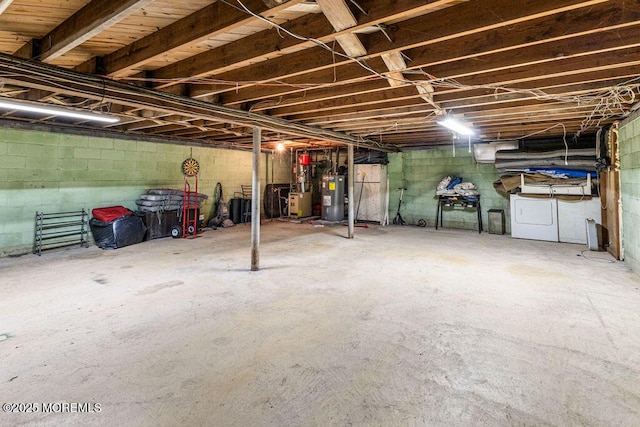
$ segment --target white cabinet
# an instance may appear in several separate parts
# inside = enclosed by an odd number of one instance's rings
[[[380,164],[355,164],[354,195],[354,215],[356,215],[356,220],[378,222],[385,226],[388,216],[388,199],[387,166]]]
[[[532,198],[510,195],[511,216],[511,229],[512,237],[518,238],[583,244],[587,243],[586,219],[590,218],[601,224],[600,197],[587,200],[569,201],[552,198]]]

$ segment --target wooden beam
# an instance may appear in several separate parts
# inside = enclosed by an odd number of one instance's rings
[[[463,106],[477,105],[479,92],[486,93],[486,102],[500,102],[501,97],[495,98],[495,91],[489,87],[512,87],[516,89],[539,88],[546,89],[552,94],[562,93],[563,86],[573,85],[572,90],[577,90],[599,80],[619,79],[624,81],[626,76],[637,76],[637,67],[640,63],[640,51],[631,56],[610,53],[588,58],[595,62],[590,64],[588,59],[582,58],[567,59],[551,69],[547,63],[530,67],[526,76],[513,81],[512,77],[521,77],[505,71],[483,75],[481,81],[476,77],[469,77],[469,85],[473,83],[491,85],[486,89],[480,89],[469,91],[469,89],[442,88],[437,99],[446,108],[459,108]],[[306,122],[315,125],[322,125],[342,117],[346,120],[353,120],[371,114],[392,114],[395,109],[405,109],[416,105],[414,97],[409,96],[386,100],[378,96],[369,97],[362,95],[359,99],[360,104],[354,105],[348,101],[328,100],[319,106],[314,106],[311,112],[301,111],[298,115],[291,111],[281,111],[291,120]],[[600,62],[607,63],[606,68],[595,64]],[[460,81],[463,85],[468,81],[462,78]],[[470,93],[466,98],[459,93]],[[354,109],[358,109],[358,113],[353,113]]]
[[[14,0],[0,0],[0,15],[10,6],[13,1]]]
[[[348,56],[354,58],[358,58],[367,55],[367,51],[366,49],[356,34],[350,33],[346,34],[336,35],[336,40],[340,46]]]
[[[102,58],[102,65],[106,74],[113,76],[121,76],[128,75],[134,70],[170,51],[200,42],[251,23],[257,19],[231,3],[224,1],[216,1],[210,5],[153,33]],[[275,13],[303,0],[292,0],[274,8],[269,9],[262,0],[243,0],[243,4],[256,14]]]
[[[36,39],[32,39],[24,44],[17,50],[13,52],[13,56],[24,59],[31,59],[37,56],[39,52],[40,41]]]
[[[390,86],[382,78],[377,80],[356,82],[349,84],[334,86],[328,86],[323,88],[310,90],[306,92],[296,93],[277,99],[269,99],[251,105],[251,111],[260,112],[268,112],[273,109],[278,108],[289,107],[304,104],[313,104],[321,101],[348,96],[356,96],[363,95],[374,92],[389,90]]]
[[[83,43],[151,2],[153,0],[93,0],[41,39],[41,50],[38,58],[44,62],[50,62]]]
[[[156,79],[183,78],[197,78],[228,71],[237,68],[250,65],[260,59],[272,59],[285,54],[292,49],[297,49],[314,46],[313,42],[304,42],[292,37],[283,37],[283,33],[272,28],[226,44],[152,71],[151,76]],[[311,14],[282,24],[283,28],[295,34],[306,34],[323,42],[331,42],[327,35],[332,33],[332,28],[326,19],[316,14]],[[169,87],[177,84],[176,82],[159,83],[154,87],[161,88]]]
[[[493,109],[483,109],[465,113],[465,120],[473,121],[474,127],[480,127],[487,124],[496,123],[507,123],[548,121],[550,114],[559,121],[563,119],[582,119],[591,112],[591,108],[564,103],[555,103],[521,107],[512,107]],[[377,120],[373,119],[359,122],[354,126],[347,125],[330,127],[337,130],[348,128],[350,132],[357,134],[370,134],[383,130],[387,133],[398,133],[410,130],[417,131],[434,127],[434,117],[428,118],[423,115],[417,115],[410,117],[392,120]]]
[[[267,7],[272,8],[282,5],[290,1],[291,0],[263,0],[264,3]]]
[[[41,102],[47,101],[47,100],[56,95],[56,92],[39,90],[37,89],[32,89],[16,97],[16,99],[20,99],[28,101]]]
[[[397,29],[389,32],[395,43],[390,45],[385,35],[377,33],[367,35],[365,44],[369,52],[367,58],[378,57],[384,53],[396,51],[400,48],[407,48],[426,45],[453,39],[462,36],[510,26],[538,17],[550,16],[563,10],[568,10],[598,3],[604,0],[579,1],[575,0],[566,2],[560,7],[550,0],[535,1],[531,0],[524,2],[517,8],[512,8],[503,0],[492,0],[480,9],[473,2],[460,5],[455,8],[441,10],[433,13],[432,19],[416,18],[396,25]],[[324,69],[334,69],[352,65],[349,60],[343,60],[320,52],[321,48],[308,49],[305,54],[301,52],[271,61],[268,66],[264,64],[258,64],[250,69],[242,69],[216,76],[224,80],[233,81],[255,80],[259,81],[276,80],[280,81],[289,77]],[[250,85],[240,84],[238,88],[227,88],[223,91],[231,91],[241,89]],[[198,88],[201,93],[207,93],[206,85]],[[500,15],[495,14],[494,10],[502,10]],[[432,36],[425,40],[425,34]],[[459,19],[461,14],[466,19]],[[332,80],[335,78],[332,72]]]
[[[407,65],[403,56],[399,51],[394,51],[396,52],[391,52],[382,54],[381,57],[388,69],[391,73],[387,74],[391,77],[388,81],[388,84],[395,87],[402,86],[406,84],[402,71],[407,70]]]
[[[252,64],[260,60],[273,59],[292,51],[314,46],[314,42],[304,41],[291,37],[283,37],[284,32],[270,29],[249,36],[155,70],[150,73],[153,78],[162,79],[181,77],[198,78],[221,73]],[[334,32],[330,23],[321,15],[312,14],[281,24],[284,30],[326,43],[330,43],[336,36],[397,19],[410,12],[417,13],[426,13],[433,10],[438,10],[457,2],[453,0],[439,0],[426,3],[422,0],[383,1],[377,0],[363,0],[359,2],[369,13],[360,18],[356,27],[340,32]],[[168,82],[155,86],[161,88],[174,86],[178,82]]]
[[[95,78],[58,67],[48,66],[35,61],[25,61],[0,53],[0,72],[5,76],[5,83],[38,89],[57,91],[61,93],[107,102],[164,113],[177,114],[200,119],[233,123],[244,126],[259,126],[264,129],[288,135],[331,141],[340,144],[356,143],[364,147],[386,151],[393,149],[383,147],[375,143],[347,135],[310,127],[280,119],[195,100],[190,98],[173,95],[99,78]],[[59,87],[58,81],[65,81],[64,88]]]
[[[356,19],[350,10],[345,0],[317,0],[317,2],[324,15],[325,15],[336,31],[340,31],[351,28],[357,25],[358,23]]]
[[[605,24],[612,22],[619,22],[624,19],[617,13],[611,21],[606,15],[599,15],[597,11],[589,15],[586,8],[583,13],[579,10],[545,18],[539,18],[542,24],[546,22],[549,28],[539,26],[540,21],[536,20],[532,21],[531,25],[521,26],[522,29],[531,28],[531,30],[513,32],[512,27],[507,26],[499,30],[495,29],[490,32],[500,31],[496,37],[487,38],[487,34],[480,31],[471,33],[463,38],[465,42],[469,39],[477,39],[476,43],[484,40],[485,49],[491,49],[492,44],[510,47],[508,34],[519,39],[522,32],[523,43],[532,43],[532,40],[543,40],[548,39],[544,31],[549,31],[554,37],[563,37],[558,33],[562,31],[566,34],[566,26],[561,24],[562,19],[578,26],[578,21],[570,19],[572,13],[585,18],[592,27],[600,25],[596,19]],[[358,65],[344,61],[335,61],[336,65],[322,69],[318,66],[309,69],[306,75],[300,74],[295,77],[286,78],[281,76],[273,76],[278,80],[294,85],[299,85],[310,82],[325,82],[344,81],[357,78],[370,78],[371,74]],[[229,105],[264,98],[270,96],[280,96],[284,93],[290,93],[295,90],[290,87],[253,87],[240,85],[235,91],[224,94],[224,104]],[[426,42],[430,46],[428,50],[436,50],[437,54],[435,58],[425,53],[424,57],[415,58],[411,52],[407,52],[412,58],[412,67],[424,67],[437,62],[438,57],[453,58],[460,48],[444,42],[450,40],[445,36],[450,33],[447,27],[443,26],[440,33],[433,31],[429,34],[442,40],[439,44],[432,45],[430,40]],[[379,35],[370,35],[366,45],[373,45],[372,49],[382,50],[381,54],[386,53],[379,45],[387,47],[388,43],[382,40]],[[204,95],[212,90],[215,86],[199,85],[195,96]],[[401,41],[413,44],[418,40],[412,31],[403,32],[411,37]],[[384,73],[384,68],[376,66],[376,58],[367,60],[368,65]],[[234,79],[236,75],[226,72],[223,78]],[[227,92],[226,88],[221,87],[214,91],[218,93]],[[481,45],[476,49],[474,45],[473,52],[483,53]],[[536,10],[534,6],[529,5],[528,13]],[[461,41],[461,46],[471,46],[469,44]],[[590,9],[602,10],[602,8],[594,6]],[[448,11],[438,11],[438,16]],[[467,53],[469,48],[465,47],[463,51]],[[308,90],[304,88],[297,91]],[[474,11],[468,13],[480,13]],[[504,33],[506,37],[500,37]],[[475,16],[480,19],[481,15]]]
[[[542,104],[536,105],[531,102],[539,98],[534,94],[518,93],[509,94],[501,93],[498,97],[494,92],[477,90],[457,90],[444,96],[449,104],[458,107],[467,106],[482,111],[487,106],[496,109],[491,112],[497,117],[510,114],[524,114],[528,111],[537,111],[537,108],[549,108],[549,103],[555,102],[560,96],[568,98],[574,96],[591,94],[598,91],[603,92],[627,80],[624,76],[613,80],[605,80],[597,82],[582,83],[578,82],[560,86],[556,85],[540,88],[550,95]],[[307,122],[317,126],[330,126],[334,129],[348,128],[355,129],[360,123],[367,123],[393,121],[400,121],[412,117],[425,117],[428,112],[424,108],[420,108],[416,106],[410,106],[394,109],[382,109],[371,111],[360,111],[356,113],[350,113],[328,116]],[[527,101],[527,107],[509,110],[504,104]],[[569,103],[572,108],[578,108],[579,104]],[[594,105],[581,103],[591,109]],[[552,114],[552,110],[546,115]]]
[[[532,25],[514,34],[512,29],[495,30],[491,38],[487,38],[485,34],[470,35],[453,42],[444,42],[433,46],[423,52],[417,51],[408,54],[420,55],[413,58],[413,67],[426,69],[440,77],[448,76],[448,72],[458,68],[457,62],[462,61],[465,65],[458,69],[461,74],[468,65],[472,67],[466,71],[479,72],[496,58],[503,62],[510,61],[511,55],[510,51],[515,51],[530,47],[532,51],[525,50],[524,60],[531,59],[530,52],[535,52],[538,56],[547,49],[552,49],[556,52],[567,52],[571,49],[584,50],[600,42],[597,34],[607,31],[610,45],[615,44],[611,39],[621,35],[633,38],[634,28],[638,27],[638,20],[624,23],[624,15],[630,12],[610,7],[612,15],[607,15],[603,22],[601,13],[606,11],[601,7],[593,7],[583,13],[576,12],[534,21]],[[222,103],[233,106],[237,99],[258,96],[277,96],[283,106],[287,105],[286,98],[282,99],[282,95],[299,98],[301,93],[313,100],[315,90],[311,88],[307,89],[267,87],[263,88],[240,90],[238,94],[230,93],[223,95]],[[354,64],[337,69],[340,82],[350,81],[355,85],[355,80],[369,78],[369,73]],[[306,76],[301,76],[286,80],[289,84],[301,83],[305,79],[311,79],[319,82],[332,77],[327,71],[319,71]],[[472,46],[477,55],[457,56],[455,52],[460,51],[462,45]],[[567,34],[565,28],[558,25],[559,21],[564,21],[568,28],[575,28],[576,34]],[[380,69],[380,64],[371,60],[370,66]],[[370,83],[373,91],[379,90],[379,86]],[[513,60],[506,68],[517,65],[517,61]],[[640,13],[636,12],[632,19],[640,19]],[[598,22],[609,26],[598,28]],[[580,35],[591,36],[583,39]],[[546,51],[546,59],[551,55]],[[367,92],[363,87],[359,92]],[[576,40],[570,45],[572,37]],[[551,38],[545,40],[545,35]]]
[[[339,32],[345,30],[350,29],[357,26],[358,22],[352,13],[344,0],[316,0],[325,16],[332,25],[335,31]],[[368,52],[356,34],[350,33],[341,34],[336,36],[336,40],[347,55],[354,58],[365,56]]]

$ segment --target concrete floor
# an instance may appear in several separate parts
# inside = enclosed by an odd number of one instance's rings
[[[162,239],[107,252],[94,247],[0,259],[0,395],[3,403],[100,403],[100,413],[50,412],[0,414],[0,425],[240,425],[563,425],[640,426],[640,280],[623,264],[600,252],[584,252],[581,245],[526,241],[468,231],[409,227],[356,228],[356,240],[345,240],[346,226],[315,228],[308,224],[263,223],[260,272],[250,272],[249,226],[207,232],[198,240]]]

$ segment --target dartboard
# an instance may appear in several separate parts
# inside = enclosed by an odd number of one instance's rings
[[[198,174],[199,172],[199,164],[197,160],[193,158],[188,158],[182,162],[182,171],[184,175],[189,176],[194,176]]]

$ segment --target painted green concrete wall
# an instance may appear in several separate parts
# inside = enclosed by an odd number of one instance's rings
[[[0,128],[0,256],[12,253],[23,253],[31,250],[34,238],[35,211],[48,212],[72,211],[120,204],[135,211],[135,200],[149,187],[183,188],[182,161],[190,156],[190,147],[178,145],[19,130]],[[241,185],[251,184],[252,156],[251,152],[201,147],[193,147],[193,157],[200,162],[199,191],[210,196],[202,210],[206,220],[212,216],[213,191],[217,182],[221,182],[227,203]],[[275,182],[289,182],[289,166],[284,162],[274,162]],[[261,170],[262,184],[271,180],[271,161],[262,153]]]
[[[484,228],[488,232],[488,219],[487,210],[492,209],[504,209],[506,218],[506,229],[509,233],[509,199],[495,190],[492,184],[498,177],[493,164],[476,164],[472,153],[458,149],[454,158],[451,149],[437,149],[435,150],[420,150],[389,154],[390,204],[389,220],[395,218],[399,197],[399,187],[406,187],[401,214],[411,224],[416,224],[420,219],[424,219],[428,226],[435,226],[437,205],[436,188],[441,179],[448,175],[460,176],[465,181],[471,181],[478,187],[481,195],[481,204]],[[444,227],[467,229],[477,229],[475,209],[462,210],[460,207],[444,212]]]
[[[621,177],[622,219],[622,240],[625,260],[633,270],[640,274],[640,116],[620,127],[619,137],[620,147]]]

